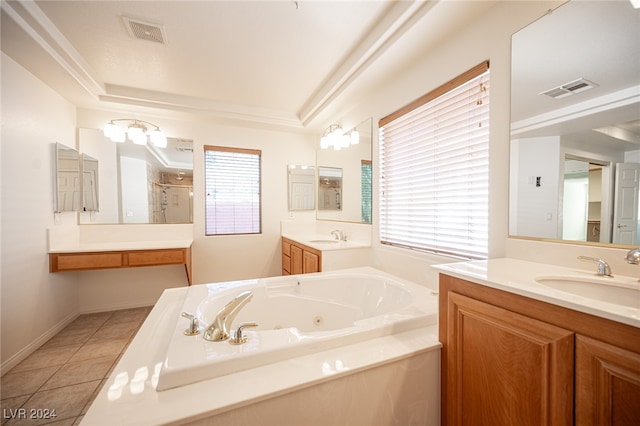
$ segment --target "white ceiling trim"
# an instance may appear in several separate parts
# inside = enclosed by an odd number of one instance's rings
[[[413,0],[411,1],[393,2],[389,9],[385,12],[384,16],[367,35],[363,40],[336,69],[323,85],[317,90],[305,104],[298,114],[303,125],[307,125],[332,101],[344,91],[350,83],[363,72],[405,32],[421,17],[429,11],[439,0],[433,1]]]
[[[297,112],[277,111],[221,102],[205,99],[120,86],[98,81],[90,68],[79,53],[33,0],[18,1],[2,1],[1,6],[11,18],[87,92],[95,99],[104,102],[139,106],[194,113],[221,118],[247,121],[296,128],[304,128],[348,88],[349,84],[360,75],[406,31],[421,17],[431,9],[438,1],[415,0],[390,3],[389,9],[362,40],[336,68]]]
[[[634,86],[622,90],[568,106],[512,123],[511,128],[511,135],[518,136],[535,130],[542,129],[581,118],[592,116],[598,113],[610,111],[629,106],[640,105],[640,86]]]
[[[58,29],[32,0],[18,2],[1,1],[0,7],[48,54],[73,78],[77,81],[79,85],[96,99],[104,92],[104,88],[92,75],[87,64],[64,36],[60,33]],[[16,7],[19,3],[20,9]]]
[[[303,127],[298,117],[293,113],[243,106],[204,99],[147,90],[116,85],[105,84],[106,94],[99,97],[100,101],[140,106],[167,109],[177,111],[210,115],[220,118],[249,121],[265,124],[269,124],[297,128]]]

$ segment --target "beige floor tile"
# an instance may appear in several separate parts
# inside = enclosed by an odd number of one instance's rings
[[[109,356],[101,358],[87,360],[63,365],[39,390],[46,390],[98,380],[104,379],[118,356]]]
[[[88,342],[94,342],[100,340],[125,339],[129,339],[136,333],[140,326],[140,324],[127,322],[128,323],[124,323],[106,324],[101,327],[96,332],[91,338]]]
[[[65,346],[77,344],[82,344],[87,342],[99,328],[98,326],[87,328],[66,328],[59,333],[44,344],[41,348],[44,349],[55,347]]]
[[[91,341],[83,345],[73,356],[68,362],[76,362],[96,358],[100,358],[105,356],[118,355],[123,352],[129,341],[130,340],[126,339],[114,339]]]
[[[102,388],[105,384],[107,380],[108,379],[103,379],[92,394],[85,405],[82,411],[81,410],[81,415],[82,415],[86,414],[89,408],[99,393]]]
[[[10,372],[16,372],[37,369],[57,365],[61,365],[69,361],[81,347],[81,343],[75,345],[61,346],[42,349],[39,349],[34,352],[28,357],[13,368]]]
[[[119,323],[134,322],[140,325],[148,315],[150,310],[147,306],[142,308],[137,308],[114,311],[112,315],[107,322],[107,324],[114,324]]]
[[[1,401],[0,405],[2,408],[2,417],[0,418],[1,422],[0,424],[4,425],[6,423],[13,417],[17,416],[19,412],[18,409],[22,407],[25,402],[29,399],[31,395],[25,395],[19,397],[4,399]]]
[[[76,423],[77,417],[72,417],[66,419],[55,421],[47,424],[51,426],[72,426]]]
[[[55,419],[50,419],[37,418],[17,419],[10,420],[7,424],[8,426],[29,425],[37,425],[49,423],[52,421],[61,421],[67,419],[75,419],[80,413],[86,403],[100,382],[100,380],[90,382],[49,390],[37,392],[27,401],[23,407],[29,413],[31,409],[36,410],[50,410],[49,414],[55,410]]]
[[[35,392],[61,368],[60,366],[52,366],[44,368],[19,372],[10,372],[2,376],[0,386],[0,394],[2,399],[17,397],[18,396],[31,394]]]
[[[102,326],[111,316],[113,312],[100,312],[102,313],[84,314],[79,316],[71,323],[65,329],[89,328],[93,328]]]

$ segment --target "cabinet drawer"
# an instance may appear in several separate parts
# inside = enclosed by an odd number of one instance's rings
[[[290,273],[291,260],[290,256],[285,254],[286,253],[282,253],[282,269],[288,273]]]
[[[129,252],[128,255],[128,266],[145,266],[156,265],[179,264],[185,263],[185,249],[169,249],[167,250],[137,251]]]
[[[83,253],[81,254],[58,254],[52,255],[52,259],[51,266],[52,272],[88,269],[115,268],[123,267],[123,257],[122,253]]]
[[[282,241],[282,251],[283,255],[285,255],[290,256],[291,244],[287,241],[284,238]]]

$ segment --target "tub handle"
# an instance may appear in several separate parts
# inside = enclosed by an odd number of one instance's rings
[[[243,330],[248,327],[256,327],[259,325],[255,322],[248,322],[244,323],[241,323],[238,327],[234,335],[234,337],[229,340],[229,343],[232,344],[237,345],[242,344],[247,342],[248,338],[248,337],[242,335]]]
[[[202,329],[199,325],[198,319],[193,315],[186,312],[182,312],[181,315],[183,317],[189,319],[190,323],[188,328],[184,330],[184,334],[188,336],[193,336],[199,334],[202,330]]]

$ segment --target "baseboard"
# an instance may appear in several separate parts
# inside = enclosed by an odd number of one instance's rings
[[[69,315],[48,330],[14,355],[0,364],[0,377],[25,359],[58,333],[79,316],[78,311]]]

